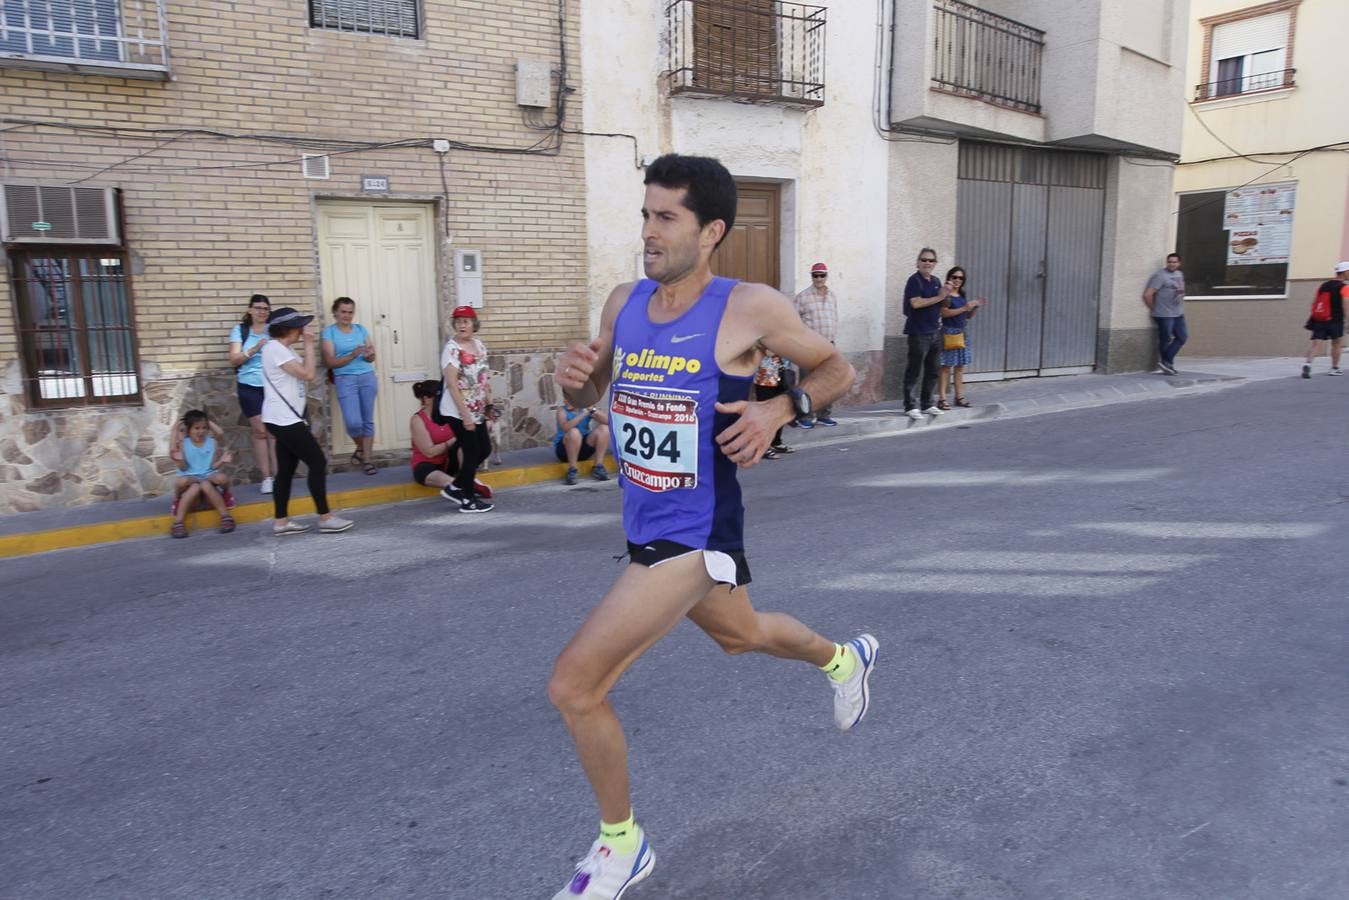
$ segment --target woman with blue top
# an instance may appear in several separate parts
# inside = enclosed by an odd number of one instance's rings
[[[229,359],[236,368],[237,393],[242,413],[250,425],[255,464],[262,474],[261,493],[270,494],[273,489],[276,460],[275,441],[266,428],[261,415],[264,395],[261,351],[269,339],[267,321],[271,309],[269,298],[261,294],[255,294],[250,298],[248,310],[240,323],[232,327],[230,332]]]
[[[946,398],[948,383],[954,381],[955,406],[967,408],[971,405],[964,395],[963,370],[971,362],[971,354],[966,334],[967,323],[986,301],[982,297],[971,302],[967,299],[965,281],[966,277],[964,269],[958,266],[949,269],[944,282],[952,287],[952,292],[949,296],[949,304],[941,309],[943,348],[940,353],[939,387],[937,408],[945,411],[951,408]]]
[[[325,327],[321,335],[323,363],[331,372],[346,431],[357,447],[351,458],[352,463],[361,466],[367,475],[374,475],[378,471],[371,461],[375,407],[378,385],[374,366],[375,352],[369,332],[363,326],[354,323],[355,303],[351,297],[338,297],[331,306],[335,322]]]

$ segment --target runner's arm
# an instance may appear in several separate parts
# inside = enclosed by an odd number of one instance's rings
[[[616,287],[610,294],[602,311],[599,333],[589,344],[574,342],[557,362],[554,379],[573,408],[582,409],[596,406],[607,390],[612,377],[613,341],[615,325],[618,314],[634,286],[628,283]]]

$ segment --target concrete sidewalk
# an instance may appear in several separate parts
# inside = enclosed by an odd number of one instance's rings
[[[966,384],[967,394],[975,406],[916,421],[907,418],[899,401],[838,410],[839,426],[785,430],[786,441],[802,449],[870,436],[916,434],[1002,418],[1028,416],[1118,403],[1180,396],[1239,385],[1243,382],[1298,377],[1301,360],[1287,359],[1182,359],[1182,373],[1173,377],[1144,373],[1113,375],[1092,374]],[[168,535],[171,525],[169,496],[138,500],[114,501],[69,509],[47,510],[0,517],[0,558],[126,539]],[[438,492],[412,482],[407,466],[396,464],[369,477],[359,472],[333,473],[327,478],[331,508],[341,510],[436,497]],[[566,469],[546,447],[502,453],[504,464],[481,476],[495,490],[561,480]],[[235,489],[236,506],[232,513],[239,526],[272,518],[272,498],[258,494],[256,485],[242,485]],[[293,515],[313,514],[314,508],[302,478],[296,478],[291,504]],[[195,512],[186,517],[189,529],[215,529],[218,520],[214,511]]]

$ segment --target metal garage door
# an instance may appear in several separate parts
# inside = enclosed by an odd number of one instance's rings
[[[1008,377],[1088,370],[1094,366],[1099,303],[1106,166],[1105,155],[962,142],[959,157],[956,263],[966,269],[969,297],[985,297],[990,303],[972,321],[969,332],[973,358],[969,372]]]

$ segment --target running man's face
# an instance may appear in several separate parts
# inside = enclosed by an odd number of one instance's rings
[[[643,263],[646,276],[664,284],[678,281],[696,269],[701,261],[709,258],[724,230],[724,222],[715,220],[700,228],[695,214],[683,204],[687,188],[672,189],[652,184],[646,186],[645,198],[641,213],[643,218],[642,237],[644,246]]]

